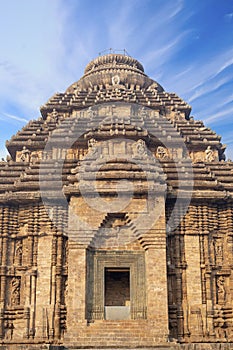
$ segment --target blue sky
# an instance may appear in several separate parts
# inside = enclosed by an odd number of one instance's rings
[[[192,115],[222,136],[222,142],[228,145],[227,157],[233,159],[233,0],[97,0],[2,0],[0,16],[0,43],[1,47],[0,64],[0,157],[6,156],[4,142],[20,129],[31,119],[36,119],[40,116],[39,107],[44,103],[56,92],[63,92],[72,83],[80,78],[87,63],[106,48],[124,49],[143,64],[146,73],[161,84],[167,92],[175,92],[192,106]]]

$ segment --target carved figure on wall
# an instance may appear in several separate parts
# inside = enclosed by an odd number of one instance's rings
[[[148,113],[145,108],[144,106],[143,106],[140,111],[140,116],[144,118],[147,117]]]
[[[25,147],[27,146],[23,146],[23,150],[21,152],[20,160],[24,162],[29,162],[30,158],[30,151]]]
[[[19,278],[13,278],[11,282],[11,305],[19,305],[20,303],[20,282]]]
[[[80,162],[77,162],[77,164],[75,168],[71,169],[71,174],[77,174],[79,172],[80,168]]]
[[[217,280],[217,291],[218,303],[222,304],[223,303],[225,302],[226,298],[225,280],[225,277],[223,276],[219,276]]]
[[[30,159],[33,164],[37,162],[39,160],[39,156],[37,152],[32,152],[31,155]]]
[[[96,140],[93,138],[91,138],[88,142],[88,148],[91,148],[95,146],[96,144]]]
[[[55,122],[55,124],[58,120],[58,115],[59,115],[55,108],[54,108],[52,112],[50,113],[48,113],[47,118],[48,121]]]
[[[158,146],[156,153],[156,156],[160,159],[167,159],[168,157],[168,151],[165,147],[161,146]]]
[[[215,256],[216,264],[220,264],[221,265],[223,258],[223,249],[222,242],[218,239],[216,240],[215,240],[214,244],[215,252]]]
[[[135,143],[133,145],[133,156],[136,157],[142,157],[147,156],[147,148],[144,140],[140,139]]]
[[[23,223],[20,223],[19,227],[19,231],[20,235],[26,235],[28,232],[28,224],[21,222]]]
[[[205,158],[207,162],[213,162],[215,159],[213,150],[211,149],[211,145],[210,147],[209,145],[205,151]]]
[[[95,110],[94,112],[92,108],[93,107],[89,107],[87,111],[87,115],[89,119],[92,119],[96,114]]]
[[[157,83],[152,83],[147,89],[147,91],[151,91],[152,93],[152,95],[156,95],[157,93],[157,87],[158,87]]]
[[[120,77],[117,75],[116,75],[112,77],[112,85],[119,85],[120,83]]]
[[[183,119],[183,118],[180,111],[179,110],[175,110],[174,119],[175,121],[179,121]]]
[[[93,155],[97,153],[97,148],[96,146],[97,142],[94,138],[90,138],[92,139],[88,140],[88,150],[89,154],[92,154]]]
[[[218,257],[222,257],[222,246],[221,245],[217,245],[216,248],[216,254]]]
[[[19,239],[17,242],[16,240],[15,251],[15,263],[18,265],[22,265],[22,256],[23,250],[22,243]]]

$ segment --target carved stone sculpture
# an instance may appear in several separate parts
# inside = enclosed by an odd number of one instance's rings
[[[30,154],[31,152],[25,147],[27,146],[23,146],[23,150],[21,152],[20,160],[24,162],[29,162],[30,158]]]
[[[225,147],[216,133],[191,116],[191,107],[176,94],[166,92],[161,85],[147,76],[141,63],[129,55],[112,53],[96,58],[87,65],[83,77],[69,86],[64,93],[55,94],[41,108],[41,117],[30,122],[6,143],[11,159],[0,162],[0,348],[11,349],[38,350],[46,347],[59,349],[114,348],[162,348],[178,350],[230,350],[233,345],[233,161],[224,162]]]
[[[143,157],[147,156],[147,148],[144,140],[140,139],[134,144],[133,145],[133,157]]]
[[[213,162],[215,159],[213,151],[211,148],[211,146],[208,146],[206,150],[205,149],[206,161],[209,162]]]
[[[13,278],[11,282],[11,305],[15,306],[20,304],[20,280],[17,278]]]
[[[165,159],[169,158],[168,157],[168,151],[165,147],[161,146],[158,146],[156,153],[156,157],[157,157],[162,160]]]

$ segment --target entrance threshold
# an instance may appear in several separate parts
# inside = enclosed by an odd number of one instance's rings
[[[130,306],[105,306],[105,320],[128,320],[131,318],[130,315]]]

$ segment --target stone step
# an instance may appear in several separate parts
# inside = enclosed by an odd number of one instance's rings
[[[147,325],[143,326],[143,325],[140,327],[136,325],[128,325],[124,326],[122,325],[118,326],[104,325],[94,325],[96,326],[92,326],[84,328],[83,329],[88,330],[93,330],[97,329],[106,330],[124,330],[140,330],[149,329],[146,327],[148,327]],[[82,328],[80,328],[81,329],[82,331]]]
[[[110,337],[92,337],[88,338],[82,337],[74,339],[66,340],[65,345],[66,343],[68,348],[72,348],[71,345],[72,343],[77,349],[80,345],[80,349],[81,348],[89,347],[93,349],[98,348],[114,349],[117,348],[124,348],[128,345],[128,348],[145,348],[145,347],[149,348],[153,348],[156,343],[160,343],[158,338],[141,336],[142,337],[127,337],[129,336],[116,337],[113,335]],[[172,344],[169,344],[169,346],[159,347],[161,348],[170,349]]]
[[[95,342],[90,343],[86,343],[78,345],[78,347],[76,344],[75,348],[79,348],[82,349],[88,347],[86,348],[95,349],[108,349],[108,350],[124,348],[128,345],[125,344],[129,344],[128,350],[129,349],[136,348],[140,349],[143,348],[154,349],[155,347],[154,343],[148,343],[148,345],[144,343],[139,343],[135,342],[133,343],[125,341],[126,342],[116,343],[118,344],[112,343],[107,344],[103,342],[101,343],[93,343]],[[174,347],[172,347],[173,350],[178,349],[176,350],[180,350],[180,348]],[[162,349],[171,349],[171,346],[167,347]],[[63,348],[66,349],[71,349],[73,348],[67,347]]]
[[[166,343],[162,344],[154,344],[151,346],[141,346],[135,345],[135,347],[131,346],[124,345],[114,346],[108,345],[110,346],[102,346],[88,345],[88,347],[82,346],[60,346],[55,347],[51,346],[48,350],[81,350],[79,349],[86,350],[232,350],[233,348],[233,343],[193,343],[185,344],[169,343]]]
[[[122,343],[123,343],[124,346],[126,343],[136,343],[136,344],[140,343],[146,345],[155,343],[155,338],[153,337],[145,337],[141,336],[137,337],[136,336],[132,337],[128,337],[127,335],[123,335],[120,337],[116,337],[113,335],[110,337],[100,337],[102,336],[92,337],[77,337],[76,340],[79,343],[92,343],[96,344],[97,343],[101,343],[106,345],[113,344],[118,345]]]
[[[0,345],[0,350],[82,350],[143,350],[233,350],[233,343],[191,343],[187,344],[167,343],[154,344],[150,346],[144,345],[135,344],[133,347],[126,342],[125,344],[115,345],[108,344],[107,346],[100,345],[96,345],[94,342],[87,345],[78,345],[74,342],[69,344],[59,345],[54,345],[45,343],[39,344],[8,344]]]
[[[68,345],[75,341],[78,344],[82,344],[82,346],[92,346],[93,344],[97,347],[104,346],[114,348],[121,346],[121,347],[125,347],[125,345],[132,347],[154,346],[154,344],[166,340],[162,335],[163,331],[154,327],[153,323],[148,322],[148,320],[123,320],[119,321],[105,320],[96,320],[96,321],[87,325],[80,325],[79,330],[76,334],[72,336],[64,338]]]
[[[97,325],[101,325],[103,328],[103,324],[105,328],[105,326],[109,326],[113,327],[113,326],[117,327],[124,326],[132,326],[134,325],[140,327],[148,325],[148,320],[142,319],[138,320],[119,320],[115,321],[109,320],[96,320],[93,322],[91,322],[88,324],[90,328],[91,327]]]
[[[151,335],[158,334],[160,333],[155,330],[143,329],[118,329],[106,329],[96,328],[98,329],[86,330],[81,330],[80,328],[78,336],[86,335],[88,336],[95,335],[93,336],[99,335],[108,337],[109,335],[116,336],[125,335],[129,336],[138,337],[142,335],[150,336]]]
[[[182,349],[178,346],[168,345],[158,345],[160,346],[146,347],[113,347],[109,348],[105,347],[90,347],[86,348],[80,347],[70,347],[62,349],[63,350],[81,350],[79,349],[86,350],[91,350],[89,349],[96,350],[94,349],[99,350],[121,350],[164,350],[162,349],[169,350],[180,350]],[[59,349],[54,349],[57,350],[61,350]],[[208,349],[210,348],[205,348]]]

